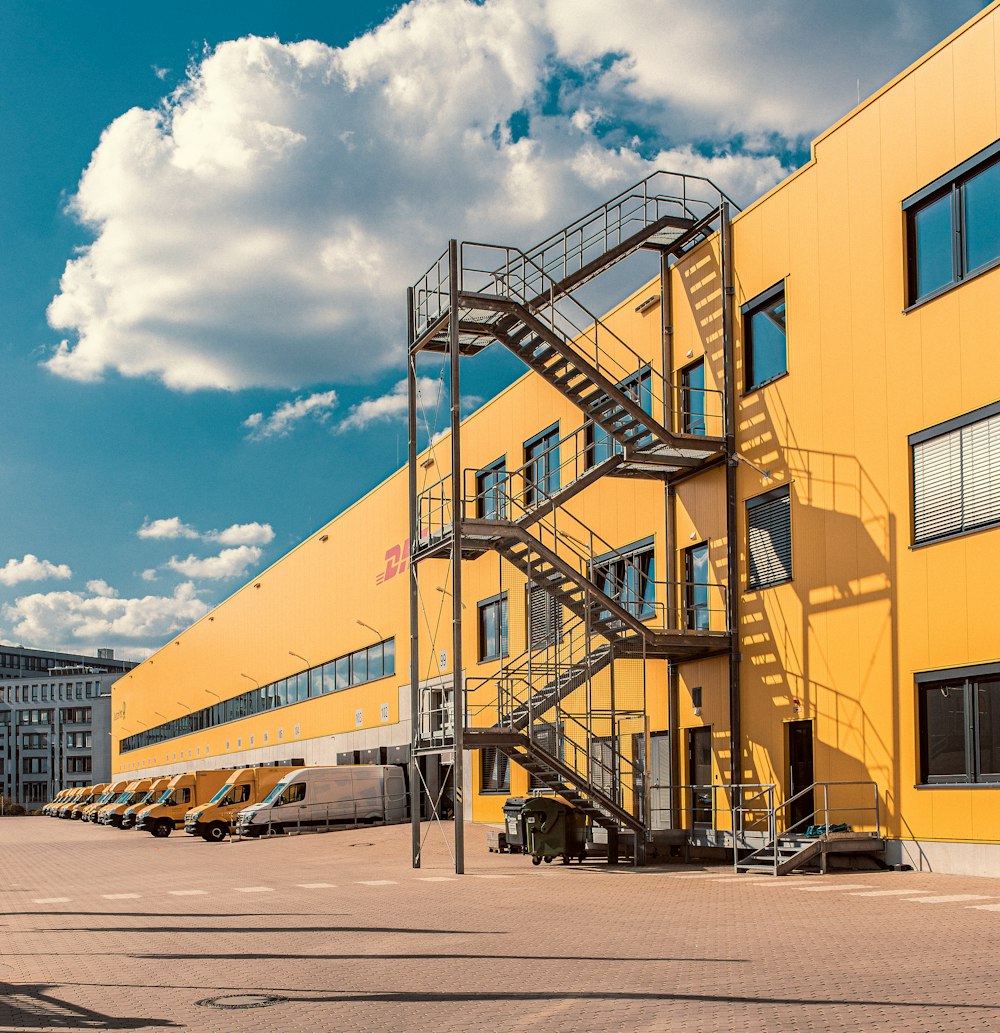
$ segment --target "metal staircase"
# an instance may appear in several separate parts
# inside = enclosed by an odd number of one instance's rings
[[[574,291],[641,248],[659,252],[662,265],[707,238],[728,215],[730,200],[706,178],[656,172],[525,252],[514,247],[455,241],[408,293],[411,562],[450,557],[454,666],[454,716],[467,690],[461,679],[461,562],[494,551],[533,589],[543,590],[557,610],[573,616],[586,644],[576,656],[547,659],[532,648],[493,677],[496,712],[488,718],[489,700],[469,719],[453,719],[456,786],[461,784],[461,750],[494,747],[527,770],[540,785],[563,796],[611,832],[636,834],[636,858],[644,841],[640,781],[633,755],[636,731],[622,732],[624,715],[611,692],[609,709],[594,682],[620,658],[691,660],[730,651],[729,602],[717,609],[723,620],[691,621],[684,597],[691,585],[654,581],[649,570],[599,537],[565,508],[570,500],[603,476],[668,479],[719,463],[728,453],[722,392],[703,391],[699,409],[706,421],[693,433],[689,419],[689,394],[633,349],[573,295]],[[459,358],[477,354],[495,342],[511,352],[584,415],[584,424],[549,448],[546,478],[538,478],[538,458],[482,487],[480,469],[461,469]],[[446,353],[451,358],[451,473],[419,494],[416,489],[416,356],[422,352]],[[414,754],[421,749],[416,631],[411,633],[411,697],[414,707]],[[411,627],[417,627],[418,588],[411,578]],[[459,821],[456,817],[456,870],[461,870]],[[544,724],[557,728],[554,741],[540,734]],[[474,693],[477,704],[490,695],[482,684]]]
[[[881,833],[879,789],[876,783],[868,781],[817,782],[777,804],[775,785],[735,787],[733,818],[734,867],[736,872],[786,876],[803,869],[819,866],[821,873],[826,871],[830,855],[867,859],[882,867],[886,842]],[[748,848],[747,844],[754,838],[764,841],[757,848]],[[874,826],[873,830],[855,830],[854,825]]]

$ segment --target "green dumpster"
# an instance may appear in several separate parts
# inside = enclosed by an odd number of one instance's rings
[[[544,861],[549,864],[554,857],[561,857],[563,863],[567,865],[574,856],[582,863],[585,857],[586,845],[586,816],[561,800],[548,797],[538,797],[527,800],[522,809],[526,828],[528,852],[532,854],[532,864],[537,865]]]

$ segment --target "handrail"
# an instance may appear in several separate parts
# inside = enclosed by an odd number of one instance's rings
[[[746,848],[745,832],[754,831],[753,823],[748,827],[743,820],[746,814],[759,814],[763,809],[767,824],[767,834],[764,850],[771,849],[771,864],[776,874],[779,866],[778,845],[782,838],[794,836],[802,825],[818,825],[828,830],[831,826],[830,815],[846,812],[855,813],[873,812],[876,838],[881,835],[881,808],[878,784],[870,780],[852,781],[817,781],[777,804],[773,803],[776,787],[772,784],[748,799],[743,799],[741,793],[734,797],[734,864],[740,863],[739,850],[741,845]],[[830,806],[830,789],[846,787],[866,787],[872,789],[873,801],[871,805],[853,804]],[[822,789],[823,797],[821,808],[814,806],[810,814],[791,824],[785,824],[779,833],[781,818],[793,804],[810,796],[815,800],[815,791]],[[751,805],[765,795],[769,803],[765,809]],[[821,813],[824,821],[817,823],[815,819]],[[756,831],[761,831],[758,818]],[[827,830],[821,838],[830,836]]]

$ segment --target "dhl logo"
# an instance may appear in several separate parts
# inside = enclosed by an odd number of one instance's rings
[[[375,581],[376,585],[389,581],[397,576],[405,573],[408,567],[410,550],[410,541],[408,537],[401,543],[391,546],[385,553],[385,567],[384,571],[376,575]]]

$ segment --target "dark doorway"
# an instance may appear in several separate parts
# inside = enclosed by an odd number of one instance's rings
[[[689,781],[692,786],[691,793],[692,827],[712,827],[712,772],[711,727],[701,727],[688,729],[688,763]]]
[[[813,759],[813,722],[809,720],[789,722],[787,726],[788,788],[788,795],[790,799],[808,788],[815,782]],[[804,832],[807,824],[811,823],[814,815],[815,805],[813,792],[807,792],[790,804],[788,818],[788,826],[798,832]]]

